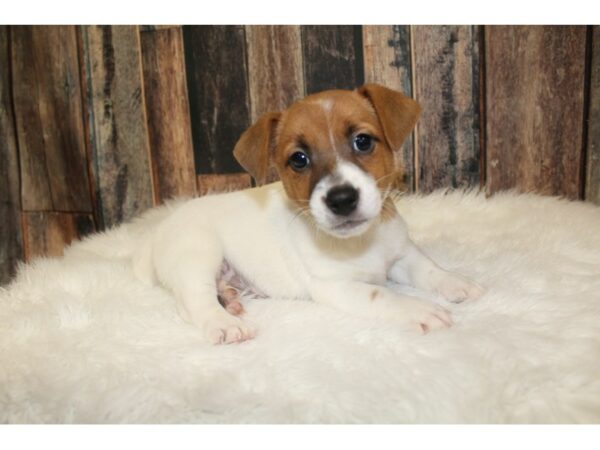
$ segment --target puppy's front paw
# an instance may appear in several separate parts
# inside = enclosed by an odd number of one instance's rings
[[[206,320],[203,325],[208,340],[213,344],[224,344],[237,343],[254,338],[256,334],[256,330],[237,317],[232,316],[223,310],[222,314],[215,315]]]
[[[412,297],[405,297],[399,300],[398,304],[401,309],[398,316],[402,321],[407,323],[417,330],[425,334],[429,332],[450,327],[453,323],[448,311],[441,307]]]
[[[453,323],[451,318],[449,312],[442,308],[434,305],[424,304],[422,308],[415,314],[414,320],[418,325],[420,330],[423,334],[427,334],[428,332],[450,327]]]
[[[436,286],[436,291],[449,301],[457,303],[467,300],[474,300],[480,297],[485,293],[485,289],[474,282],[457,274],[449,272],[445,272],[441,277]]]

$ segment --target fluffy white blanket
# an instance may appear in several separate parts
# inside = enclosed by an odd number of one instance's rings
[[[244,423],[397,423],[600,422],[600,208],[587,204],[529,195],[502,194],[486,200],[481,194],[439,193],[426,196],[406,196],[397,203],[414,239],[441,265],[472,277],[490,290],[477,302],[449,306],[456,323],[451,329],[420,336],[380,323],[352,318],[312,302],[269,299],[246,301],[247,317],[259,326],[260,334],[255,340],[238,345],[212,346],[178,317],[172,298],[160,288],[148,288],[137,282],[124,261],[72,254],[63,259],[41,259],[21,268],[18,278],[0,294],[0,422],[152,423],[213,422]],[[123,246],[128,236],[120,229],[96,238],[116,247]]]

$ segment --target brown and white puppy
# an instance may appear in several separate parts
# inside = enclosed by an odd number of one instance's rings
[[[262,185],[274,167],[282,181],[248,190],[193,199],[176,207],[149,232],[141,236],[139,248],[133,258],[134,268],[139,277],[163,285],[175,295],[181,316],[205,331],[209,341],[216,343],[238,342],[253,337],[256,331],[237,316],[241,307],[235,294],[224,280],[216,280],[224,264],[254,289],[269,296],[313,299],[351,314],[391,321],[424,332],[451,326],[451,318],[445,309],[415,298],[397,293],[383,286],[387,280],[410,283],[418,288],[436,292],[453,301],[478,298],[484,291],[477,284],[442,269],[425,256],[410,240],[405,225],[389,197],[401,169],[398,153],[404,140],[414,127],[421,109],[416,102],[400,93],[375,84],[369,84],[353,91],[331,90],[308,96],[282,112],[265,114],[243,134],[233,151],[241,165]],[[230,312],[218,304],[218,293]]]

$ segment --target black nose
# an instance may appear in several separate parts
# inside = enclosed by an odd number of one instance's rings
[[[359,199],[359,191],[350,185],[342,185],[331,188],[327,194],[325,201],[326,204],[331,211],[337,215],[347,216],[355,210]]]

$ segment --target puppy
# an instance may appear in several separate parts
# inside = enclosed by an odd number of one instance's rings
[[[259,187],[242,191],[196,198],[175,207],[146,235],[133,257],[134,270],[139,278],[163,285],[174,294],[181,316],[204,331],[211,343],[232,343],[252,338],[256,332],[239,316],[241,306],[234,291],[218,277],[224,264],[265,296],[312,299],[349,314],[386,320],[424,332],[450,327],[452,321],[446,310],[419,299],[397,293],[385,287],[386,281],[409,282],[417,288],[435,292],[454,302],[478,298],[484,290],[473,282],[438,267],[410,241],[404,221],[398,214],[390,197],[396,179],[401,170],[399,152],[403,142],[416,123],[420,110],[416,102],[400,93],[375,84],[368,84],[354,91],[332,90],[308,96],[282,112],[265,114],[243,134],[234,149],[235,158],[255,179]],[[263,186],[272,167],[277,171],[281,181]],[[218,290],[221,298],[228,311],[217,302]]]

